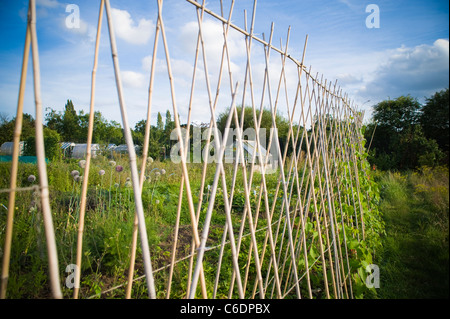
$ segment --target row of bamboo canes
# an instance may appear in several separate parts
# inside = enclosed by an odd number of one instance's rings
[[[166,60],[176,131],[179,140],[182,172],[170,264],[165,296],[170,299],[174,268],[180,260],[176,260],[183,196],[187,199],[192,233],[191,250],[189,256],[189,265],[186,298],[195,298],[199,287],[202,298],[208,298],[208,289],[203,268],[207,242],[219,183],[223,191],[226,221],[221,242],[216,248],[220,250],[212,298],[216,297],[225,248],[230,247],[233,271],[229,292],[230,299],[236,287],[237,297],[283,298],[292,293],[298,298],[302,297],[300,282],[305,279],[309,298],[313,297],[310,273],[305,225],[309,214],[315,219],[320,256],[316,261],[322,264],[325,297],[353,298],[352,285],[344,224],[354,224],[364,237],[364,217],[359,188],[359,170],[356,151],[348,145],[353,142],[361,150],[359,130],[361,116],[340,88],[312,73],[304,64],[307,42],[306,38],[301,62],[288,55],[290,28],[284,47],[280,40],[280,49],[272,45],[274,25],[272,25],[268,41],[258,38],[254,33],[257,0],[254,0],[250,29],[245,15],[245,25],[243,29],[231,23],[234,4],[232,0],[227,19],[221,2],[221,15],[208,10],[203,2],[188,0],[197,10],[198,32],[188,111],[185,140],[182,135],[168,44],[162,13],[163,0],[157,0],[158,12],[154,41],[147,107],[147,118],[140,175],[128,120],[126,104],[124,100],[117,49],[109,0],[100,0],[91,88],[90,111],[87,141],[87,150],[91,148],[94,116],[96,75],[103,11],[106,10],[112,58],[125,138],[128,150],[136,214],[134,220],[128,277],[126,285],[126,298],[130,298],[134,281],[136,253],[139,233],[145,275],[149,298],[156,298],[156,291],[141,195],[145,174],[149,144],[152,101],[158,45],[161,37]],[[37,45],[35,0],[30,0],[16,119],[4,256],[2,269],[1,298],[6,297],[13,226],[15,196],[25,83],[30,47],[32,52],[36,114],[36,145],[40,183],[39,187],[47,244],[51,290],[54,298],[62,298],[57,253],[49,201],[49,192],[43,146],[43,131],[38,49]],[[194,204],[186,159],[198,66],[201,53],[211,118],[206,148],[209,149],[212,135],[221,160],[224,154],[227,137],[220,144],[216,113],[223,76],[227,67],[230,86],[230,107],[226,125],[228,130],[234,122],[237,134],[237,155],[241,160],[235,162],[231,185],[227,184],[223,163],[218,161],[208,201],[203,202],[208,160],[204,160],[198,204]],[[272,128],[268,150],[273,140],[279,160],[278,171],[279,177],[274,198],[282,194],[281,209],[278,220],[274,221],[276,200],[269,206],[265,167],[261,165],[261,180],[256,205],[252,207],[250,200],[254,174],[254,159],[250,167],[245,166],[243,145],[244,107],[239,115],[236,106],[240,95],[244,106],[246,94],[250,94],[256,135],[258,141],[265,99],[269,105],[272,116]],[[211,84],[202,26],[205,12],[223,24],[223,47],[217,85],[214,93]],[[243,85],[234,82],[228,45],[228,33],[231,28],[244,35],[247,61]],[[87,151],[85,169],[81,191],[76,260],[77,269],[81,269],[85,211],[91,159],[91,152]],[[253,40],[264,48],[265,70],[259,113],[253,84],[252,46]],[[245,203],[237,238],[233,227],[231,211],[237,174],[241,170],[243,175]],[[280,147],[275,119],[283,90],[286,97],[286,106],[289,119],[289,131],[284,150]],[[277,80],[276,94],[273,98],[269,68],[271,51],[281,57],[281,72]],[[298,75],[294,102],[291,109],[285,67],[295,67]],[[239,257],[245,236],[250,236],[246,272],[242,277]],[[76,271],[73,298],[79,297],[81,271]],[[342,209],[343,203],[354,207],[355,216],[345,216]],[[338,163],[346,163],[345,171],[351,178],[344,181],[338,168]],[[203,205],[207,207],[201,233],[198,224]],[[249,270],[251,261],[255,266],[255,278],[251,288]],[[267,227],[258,228],[260,210],[267,222]],[[265,231],[265,243],[258,243],[256,235],[260,231]],[[295,123],[305,127],[310,123],[312,130],[294,130]],[[298,268],[298,262],[303,257],[305,264],[304,274]],[[335,202],[339,202],[341,220],[337,219]],[[287,157],[289,143],[293,149],[291,158]],[[267,274],[262,273],[264,263],[268,263]],[[261,149],[258,145],[256,155],[263,158]],[[297,145],[306,145],[306,155]],[[250,232],[243,234],[247,224]],[[301,116],[295,120],[294,115],[299,112]],[[295,225],[294,220],[298,217],[300,223]],[[353,195],[342,196],[344,191]],[[315,210],[309,209],[311,202]],[[318,181],[318,191],[314,184]],[[327,276],[328,266],[331,274]]]

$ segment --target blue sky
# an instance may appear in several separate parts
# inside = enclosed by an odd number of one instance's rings
[[[260,37],[270,34],[270,22],[274,22],[274,43],[278,48],[281,38],[284,46],[288,27],[291,31],[288,53],[296,59],[301,59],[306,33],[309,38],[306,53],[305,64],[331,81],[337,79],[340,86],[359,107],[366,111],[366,120],[370,119],[370,106],[382,100],[410,94],[422,102],[435,92],[449,86],[449,1],[357,0],[321,0],[311,1],[289,0],[258,0],[254,32]],[[43,106],[62,111],[67,99],[72,99],[77,110],[88,111],[95,36],[100,1],[74,0],[67,2],[60,0],[37,0],[37,29],[40,57]],[[125,99],[131,126],[146,117],[149,74],[157,14],[156,1],[131,0],[127,1],[111,0],[113,10],[120,65],[124,86]],[[186,119],[198,27],[196,11],[193,5],[183,0],[166,0],[162,9],[174,72],[178,108],[183,123]],[[13,118],[16,111],[19,79],[26,27],[27,0],[1,1],[0,18],[0,113]],[[103,19],[95,107],[109,120],[121,121],[106,23]],[[204,32],[211,85],[214,94],[223,41],[220,24],[205,15]],[[156,113],[172,109],[162,42],[159,42],[155,90],[152,110],[152,123],[156,121]],[[230,31],[229,40],[234,80],[239,80],[245,69],[246,58],[243,37],[235,31]],[[193,120],[197,122],[209,122],[209,109],[205,87],[205,74],[199,69],[194,100]],[[239,27],[244,28],[244,9],[250,24],[253,0],[236,0],[231,21]],[[255,91],[262,82],[264,69],[262,46],[252,46]],[[67,4],[75,4],[80,8],[81,28],[70,29],[65,25]],[[380,28],[366,28],[366,8],[370,3],[379,6]],[[30,62],[24,111],[34,116],[33,84]],[[226,76],[222,84],[218,110],[229,107],[229,85]],[[209,0],[206,7],[220,14],[220,1]],[[277,79],[278,56],[274,56],[273,79]],[[224,0],[224,11],[227,18],[231,1]],[[295,72],[290,75],[295,79]],[[297,84],[293,79],[291,85]]]

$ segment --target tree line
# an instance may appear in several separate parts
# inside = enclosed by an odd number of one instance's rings
[[[50,159],[60,156],[59,143],[63,142],[86,143],[89,120],[89,113],[84,113],[83,109],[77,113],[72,100],[67,100],[63,111],[57,111],[51,108],[46,109],[44,125],[44,141],[46,153],[46,157]],[[114,144],[116,145],[125,144],[124,134],[121,124],[113,120],[109,121],[103,116],[101,112],[97,111],[94,114],[94,127],[92,139],[92,143],[105,145]],[[163,159],[166,147],[170,146],[170,132],[174,127],[174,123],[170,111],[166,111],[165,123],[160,112],[157,115],[157,126],[152,125],[150,132],[150,146],[149,155],[157,159]],[[31,114],[23,113],[21,140],[25,142],[24,155],[35,156],[35,120]],[[0,116],[0,145],[13,140],[13,135],[15,124],[15,118],[9,121],[5,115]],[[133,142],[137,145],[142,145],[144,141],[145,128],[146,122],[144,119],[137,123],[132,131]]]
[[[364,134],[369,162],[382,170],[401,170],[414,169],[420,166],[448,165],[449,153],[449,89],[434,93],[423,105],[409,95],[383,101],[373,106],[372,121],[364,126]],[[46,109],[44,133],[46,156],[51,159],[61,155],[58,142],[86,143],[89,118],[89,114],[82,111],[76,112],[72,100],[68,100],[63,111],[57,111],[51,108]],[[149,156],[162,161],[170,155],[170,149],[178,141],[170,139],[170,134],[175,127],[172,115],[167,109],[164,120],[162,114],[158,112],[156,125],[150,125]],[[113,120],[109,121],[97,110],[94,114],[94,128],[92,142],[105,145],[112,144],[125,144],[124,136],[121,124]],[[25,155],[35,155],[34,118],[29,114],[24,114],[21,140],[26,141]],[[0,114],[0,145],[13,139],[15,119],[9,120]],[[289,129],[289,121],[279,114],[276,114],[275,120],[281,150],[284,151]],[[138,121],[132,131],[133,142],[137,145],[143,145],[145,133],[146,120]],[[254,116],[252,108],[238,106],[237,113],[244,116],[244,129],[254,127]],[[270,129],[272,125],[272,116],[270,110],[264,109],[261,118],[261,127],[266,129],[266,145],[269,144]],[[220,132],[224,132],[229,109],[217,116],[217,125]],[[291,137],[304,128],[295,124]],[[288,155],[293,151],[292,142],[288,143]],[[190,139],[193,143],[193,124],[190,128]],[[210,123],[201,123],[201,128],[206,129]],[[306,150],[304,143],[295,147]],[[202,140],[202,150],[206,141]],[[258,110],[256,114],[258,119],[260,114]],[[230,127],[234,128],[234,120]]]
[[[423,166],[449,165],[449,88],[437,92],[426,100],[424,104],[419,103],[417,99],[410,96],[401,96],[393,100],[385,100],[373,106],[372,121],[367,125],[364,133],[369,154],[369,162],[382,170],[408,170]]]
[[[58,143],[63,142],[86,143],[89,120],[89,114],[81,110],[77,113],[72,100],[67,100],[63,111],[57,111],[51,108],[46,109],[44,128],[44,141],[47,157],[51,159],[57,156],[61,156]],[[170,156],[170,149],[177,141],[170,138],[171,133],[175,126],[172,114],[167,109],[164,120],[161,112],[157,113],[156,125],[151,125],[149,140],[149,155],[155,159],[162,160]],[[118,145],[125,144],[123,130],[120,124],[114,120],[109,121],[97,110],[94,114],[94,128],[91,142],[104,145],[114,144]],[[35,155],[34,118],[29,114],[24,113],[21,140],[25,141],[24,155]],[[12,141],[15,122],[15,118],[9,121],[4,117],[0,117],[0,145],[5,142]],[[136,123],[132,132],[133,142],[137,145],[143,145],[147,120],[143,119]],[[288,121],[277,113],[276,120],[280,144],[283,150],[289,128]],[[269,110],[263,110],[261,126],[267,128],[266,138],[268,143],[270,127],[272,126],[272,118]],[[254,127],[252,107],[244,107],[244,130],[249,127]],[[229,109],[219,115],[217,120],[219,131],[223,133]],[[189,132],[192,146],[194,126],[192,123]],[[204,132],[210,123],[203,123],[199,126]],[[240,115],[243,108],[238,106],[237,110]],[[202,140],[202,147],[206,144],[206,140]],[[180,126],[187,129],[186,124]],[[294,126],[295,133],[298,126]],[[259,111],[256,116],[259,117]]]

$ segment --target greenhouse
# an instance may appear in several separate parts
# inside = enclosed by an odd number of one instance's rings
[[[73,146],[72,153],[72,157],[75,158],[84,158],[86,155],[87,144],[75,144],[77,145]],[[91,144],[91,155],[94,159],[95,158],[100,150],[99,144]]]
[[[13,153],[14,142],[6,142],[1,145],[0,152],[3,155],[12,155]],[[19,144],[19,156],[23,155],[23,152],[25,143],[22,140]]]
[[[61,144],[60,142],[60,147],[63,153],[64,158],[65,157],[69,157],[71,155],[73,148],[76,144],[72,142],[62,142]]]

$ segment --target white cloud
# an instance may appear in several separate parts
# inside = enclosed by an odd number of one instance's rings
[[[58,2],[60,1],[54,0],[37,0],[36,3],[37,9],[36,13],[38,21],[39,20],[43,19],[47,19],[49,18],[52,11],[53,10],[59,8],[64,8],[65,4]],[[25,6],[20,13],[19,13],[21,17],[25,18],[24,21],[26,21],[27,14],[28,10]]]
[[[208,71],[213,72],[219,69],[224,44],[223,27],[223,23],[208,19],[204,19],[202,23],[202,33],[205,50],[207,55]],[[230,28],[227,37],[227,44],[230,56],[232,71],[235,72],[239,70],[238,65],[234,62],[236,59],[240,59],[246,56],[245,38],[241,34]],[[188,54],[193,57],[196,49],[199,27],[197,21],[187,22],[181,29],[181,32],[179,38],[181,48]],[[200,54],[199,61],[203,64],[203,59]]]
[[[64,34],[64,39],[69,42],[75,43],[79,43],[80,39],[85,42],[90,43],[95,42],[96,37],[97,27],[91,24],[80,18],[79,27],[68,27],[66,19],[68,17],[64,15],[60,15],[57,19],[58,19],[57,24],[58,22],[60,28],[68,34]],[[66,36],[70,34],[72,36]]]
[[[112,8],[112,16],[114,23],[114,27],[116,35],[127,42],[134,44],[146,44],[149,40],[151,36],[152,32],[154,32],[155,27],[154,23],[150,20],[144,19],[140,19],[137,23],[132,19],[129,11]]]
[[[190,84],[192,79],[193,73],[193,58],[192,62],[181,59],[171,58],[170,62],[174,79],[179,83],[181,83],[184,85]],[[155,72],[167,77],[167,63],[165,59],[161,59],[157,58],[155,64]],[[142,69],[148,73],[151,71],[152,55],[147,55],[142,60]],[[197,66],[196,79],[204,79],[204,71]]]
[[[141,88],[145,86],[145,83],[146,77],[141,73],[136,72],[132,71],[121,71],[122,80],[124,85],[125,86],[133,88]]]
[[[63,5],[56,0],[37,0],[36,2],[37,6],[40,6],[50,8],[55,8],[59,6],[61,6]]]
[[[365,87],[360,90],[359,94],[363,94],[381,99],[385,99],[389,97],[393,98],[403,95],[411,94],[413,96],[419,98],[430,95],[443,88],[448,87],[449,83],[449,41],[444,39],[438,39],[431,45],[420,45],[411,48],[403,46],[394,50],[389,50],[387,60],[379,65],[372,80],[365,84]]]
[[[337,80],[338,80],[340,84],[346,85],[353,84],[357,84],[362,82],[362,78],[350,73],[343,73],[337,75]]]

